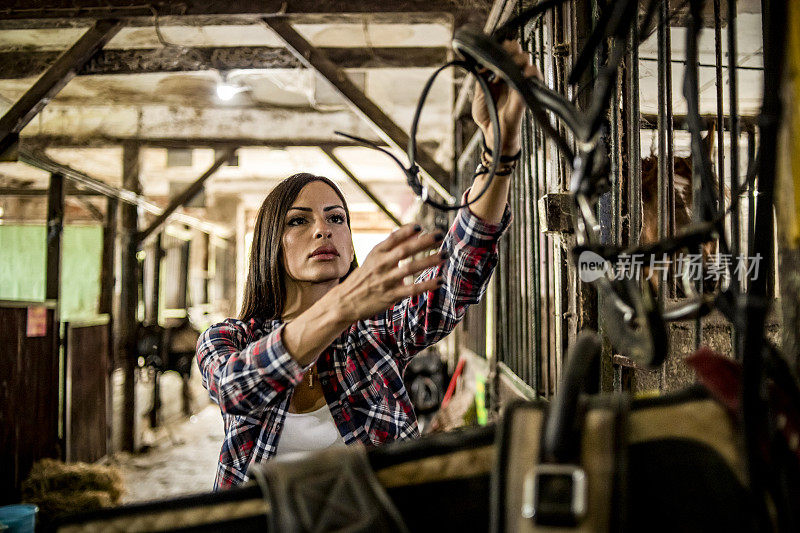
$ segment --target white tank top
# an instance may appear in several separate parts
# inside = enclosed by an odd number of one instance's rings
[[[278,441],[276,456],[280,456],[322,449],[334,446],[345,446],[345,443],[336,426],[327,403],[321,409],[306,413],[294,413],[288,412]]]

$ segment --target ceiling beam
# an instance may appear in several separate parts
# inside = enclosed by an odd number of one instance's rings
[[[402,151],[406,151],[409,143],[409,135],[401,128],[354,84],[343,71],[318,49],[314,47],[307,41],[285,20],[278,18],[264,18],[265,22],[297,57],[307,67],[314,70],[334,88],[350,105],[353,111],[371,126],[386,143]],[[436,162],[426,151],[419,149],[416,163],[422,171],[424,180],[428,174],[428,184],[441,196],[447,200],[451,199],[448,189],[450,174]]]
[[[255,148],[267,148],[280,149],[292,147],[311,147],[331,149],[346,147],[363,147],[363,144],[345,138],[325,139],[279,139],[187,137],[177,138],[142,138],[98,136],[86,137],[75,137],[63,135],[34,135],[20,137],[20,146],[33,151],[39,151],[49,148],[110,148],[119,146],[127,142],[135,142],[144,147],[171,149],[200,149],[207,148],[221,150],[232,147]],[[436,150],[440,144],[435,141],[423,141],[418,144],[428,150]],[[380,146],[388,146],[379,140],[375,142]]]
[[[138,206],[148,213],[158,216],[165,212],[162,208],[149,200],[144,196],[133,191],[111,185],[103,181],[76,170],[66,165],[61,164],[40,153],[33,153],[27,150],[20,149],[19,154],[20,161],[45,171],[52,173],[56,172],[61,174],[67,179],[87,189],[95,191],[110,198],[116,198],[125,203]],[[173,220],[195,228],[206,233],[213,234],[226,238],[232,235],[230,231],[219,226],[182,213],[173,213]]]
[[[66,51],[60,56],[34,84],[0,119],[0,153],[4,152],[15,141],[19,133],[30,121],[74,76],[76,71],[80,68],[119,31],[121,24],[116,20],[99,20],[88,30]]]
[[[42,27],[42,23],[62,20],[62,25],[101,18],[124,18],[133,23],[153,25],[154,9],[163,25],[170,24],[177,20],[187,23],[208,22],[220,17],[234,17],[247,18],[275,15],[288,15],[300,21],[307,17],[340,16],[345,14],[374,16],[392,14],[394,19],[412,14],[423,14],[427,15],[446,14],[465,16],[465,12],[481,11],[481,4],[465,6],[451,0],[396,0],[389,2],[382,0],[349,0],[345,3],[338,0],[294,0],[290,3],[283,0],[205,0],[201,2],[155,2],[151,4],[126,0],[8,0],[3,3],[0,13],[4,29]]]
[[[199,71],[209,70],[260,69],[292,69],[304,67],[293,54],[284,48],[248,46],[236,47],[199,47],[182,49],[180,53],[163,48],[149,49],[114,49],[100,50],[76,73],[80,76],[96,75]],[[448,50],[443,47],[387,47],[371,48],[321,48],[322,52],[342,68],[366,69],[424,67],[437,67],[447,61]],[[54,62],[61,52],[55,51],[14,51],[0,53],[0,79],[20,79],[38,76]]]
[[[21,197],[43,197],[48,195],[48,189],[35,189],[20,187],[0,187],[0,196]],[[65,196],[101,196],[101,194],[95,191],[79,189],[73,186],[66,186]]]
[[[44,109],[22,132],[22,136],[51,135],[65,135],[80,139],[108,137],[190,139],[198,137],[228,139],[233,140],[245,137],[261,140],[261,144],[276,140],[285,140],[288,132],[297,138],[299,145],[308,141],[328,140],[334,142],[342,138],[334,134],[334,130],[344,130],[372,140],[379,139],[370,127],[347,108],[331,112],[301,111],[271,108],[233,107],[192,107],[161,105],[144,106],[126,105],[92,105],[90,100],[80,105],[62,105],[55,102]]]

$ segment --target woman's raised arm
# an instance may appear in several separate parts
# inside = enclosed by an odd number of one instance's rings
[[[283,343],[289,353],[302,366],[308,366],[348,327],[359,320],[373,316],[405,298],[438,288],[441,284],[441,277],[410,284],[404,284],[404,278],[415,275],[426,269],[443,263],[447,257],[436,254],[399,265],[399,262],[436,247],[440,244],[444,236],[440,233],[422,234],[419,225],[407,224],[398,229],[372,250],[361,266],[356,269],[340,284],[332,289],[311,307],[284,326]]]

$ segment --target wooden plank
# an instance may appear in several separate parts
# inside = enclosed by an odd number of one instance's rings
[[[58,352],[54,348],[54,329],[55,308],[47,308],[45,314],[47,322],[44,337],[27,337],[27,308],[2,304],[0,308],[0,336],[3,340],[3,354],[0,358],[0,375],[4,376],[0,383],[0,474],[0,505],[18,503],[20,486],[35,461],[46,457],[59,458],[58,420],[59,408],[59,369]]]
[[[60,293],[60,274],[62,235],[63,231],[65,199],[64,190],[64,176],[58,173],[52,173],[50,179],[47,212],[46,257],[46,265],[45,298],[49,300],[58,300]]]
[[[172,72],[186,72],[212,70],[226,71],[236,69],[290,69],[303,68],[302,63],[290,52],[284,48],[252,46],[235,47],[190,47],[181,53],[166,54],[160,49],[117,49],[101,50],[76,72],[78,76]],[[343,69],[368,69],[437,67],[447,61],[448,49],[443,47],[399,47],[345,48],[327,47],[320,50]],[[0,79],[17,79],[40,76],[61,54],[57,51],[16,51],[12,52],[0,52]]]
[[[4,4],[0,14],[4,20],[3,28],[21,28],[40,27],[42,21],[61,19],[61,27],[103,17],[113,17],[133,19],[140,23],[153,24],[154,9],[163,24],[169,24],[176,20],[186,23],[211,22],[222,16],[234,21],[236,16],[245,21],[249,17],[280,14],[290,16],[337,17],[349,14],[372,16],[383,14],[393,14],[395,19],[403,20],[416,14],[430,14],[455,13],[462,11],[458,3],[450,0],[398,0],[391,2],[380,0],[353,0],[343,3],[338,0],[296,0],[289,2],[282,0],[206,0],[202,2],[161,2],[153,5],[122,0],[59,0],[51,1],[7,0]],[[482,11],[481,3],[469,5],[470,11]],[[412,20],[420,20],[418,16]]]
[[[49,148],[99,148],[119,146],[127,142],[138,142],[140,146],[183,149],[188,148],[211,148],[220,150],[232,147],[278,148],[297,147],[310,147],[331,148],[363,146],[363,144],[342,137],[330,138],[293,138],[271,139],[237,137],[225,138],[195,137],[166,138],[142,137],[131,138],[127,137],[113,137],[98,135],[92,137],[55,135],[33,135],[24,137],[20,140],[25,151],[39,151]],[[426,149],[434,149],[438,146],[439,142],[423,141],[419,144]],[[371,139],[384,148],[387,145],[380,140]]]
[[[0,119],[0,154],[8,147],[8,142],[25,127],[32,118],[74,77],[76,70],[81,68],[92,56],[95,52],[104,46],[119,30],[121,26],[119,21],[113,20],[99,20],[70,48],[61,55],[34,84]]]
[[[314,47],[299,34],[287,21],[277,18],[264,18],[266,23],[307,68],[313,69],[335,89],[349,104],[354,112],[367,122],[386,143],[402,151],[406,151],[409,143],[409,136],[377,105],[364,94],[347,76],[344,72],[318,49]],[[431,179],[427,180],[434,190],[445,199],[451,200],[449,192],[450,174],[423,150],[419,148],[416,162],[423,171],[423,179],[425,172]]]
[[[106,455],[106,438],[107,424],[106,413],[107,379],[109,368],[108,324],[88,326],[75,326],[70,324],[67,330],[68,345],[67,362],[69,385],[70,422],[67,426],[67,461],[94,462]]]

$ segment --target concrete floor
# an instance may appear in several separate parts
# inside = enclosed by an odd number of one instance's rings
[[[178,496],[208,492],[212,489],[219,453],[223,438],[223,427],[220,413],[217,405],[208,405],[191,418],[159,428],[152,446],[146,453],[134,455],[126,454],[117,454],[111,462],[122,470],[125,483],[126,492],[122,499],[123,504],[155,500],[166,499]]]

